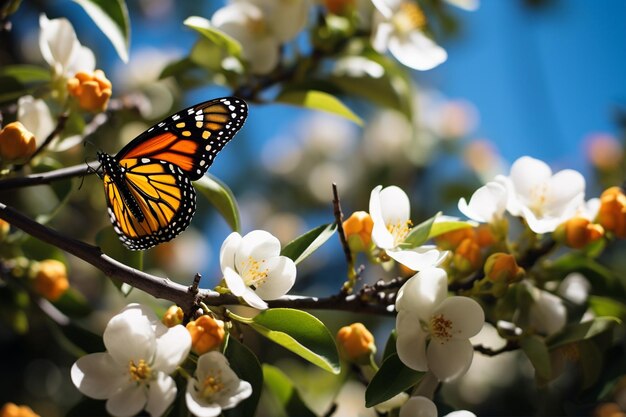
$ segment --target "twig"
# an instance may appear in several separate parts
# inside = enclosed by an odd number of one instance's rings
[[[493,357],[505,352],[512,351],[516,350],[520,348],[518,341],[508,340],[506,344],[500,348],[496,349],[492,349],[482,345],[475,345],[474,348],[475,351],[487,356]]]
[[[55,181],[78,176],[83,176],[95,172],[96,168],[100,165],[98,161],[92,161],[87,163],[38,174],[33,174],[25,176],[8,178],[6,179],[0,180],[0,190],[5,190],[17,188],[47,184]]]
[[[333,205],[335,220],[336,221],[338,234],[341,242],[346,261],[350,269],[353,269],[354,264],[351,251],[349,247],[343,227],[343,215],[340,204],[336,182],[332,184],[333,194]]]
[[[69,112],[65,112],[60,114],[57,120],[57,124],[53,130],[46,138],[42,144],[31,156],[24,165],[29,163],[32,160],[50,144],[54,140],[57,135],[61,133],[64,129],[67,121],[69,117]]]
[[[165,278],[151,275],[127,266],[111,258],[102,252],[100,248],[75,239],[64,236],[58,232],[40,224],[25,216],[12,208],[0,203],[0,218],[34,237],[59,248],[89,263],[103,272],[110,277],[116,278],[157,298],[167,299],[180,306],[189,315],[200,301],[212,306],[234,305],[241,304],[237,298],[229,294],[219,294],[212,291],[200,289],[196,293],[188,287]],[[356,295],[340,294],[323,298],[299,296],[295,295],[282,297],[276,300],[267,301],[270,308],[284,307],[302,309],[313,309],[345,311],[374,314],[393,315],[393,306],[389,306],[384,303],[370,302],[363,298]]]

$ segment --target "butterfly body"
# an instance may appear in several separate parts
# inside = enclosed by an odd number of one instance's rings
[[[99,151],[98,158],[102,167],[106,200],[111,221],[123,244],[131,250],[143,250],[172,239],[186,229],[195,213],[196,193],[190,181],[200,179],[212,163],[215,156],[242,126],[247,114],[247,105],[241,100],[231,96],[201,103],[175,114],[155,125],[134,139],[114,156]]]

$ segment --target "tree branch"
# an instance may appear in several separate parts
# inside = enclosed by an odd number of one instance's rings
[[[87,163],[64,168],[38,174],[34,174],[18,177],[14,177],[0,180],[0,190],[5,190],[52,183],[51,182],[68,178],[87,175],[95,171],[100,165],[98,161],[92,161]]]
[[[157,298],[166,299],[180,306],[187,315],[201,301],[210,306],[235,305],[241,304],[238,298],[228,294],[221,294],[205,289],[198,289],[194,286],[189,287],[172,281],[167,278],[159,277],[134,269],[119,262],[103,253],[100,248],[63,235],[56,231],[38,223],[0,202],[0,218],[34,237],[59,248],[81,259],[97,268],[110,277],[116,278]],[[388,305],[387,300],[371,299],[366,291],[362,290],[358,295],[349,295],[339,294],[323,298],[292,295],[268,302],[269,307],[273,308],[284,307],[302,309],[337,310],[386,315],[393,315],[393,305]]]

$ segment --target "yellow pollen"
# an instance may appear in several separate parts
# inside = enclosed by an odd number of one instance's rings
[[[531,203],[529,206],[530,210],[537,216],[542,216],[545,206],[547,197],[546,196],[547,192],[546,188],[548,187],[544,184],[536,186],[533,190],[532,188],[530,197]]]
[[[395,27],[400,33],[407,33],[417,29],[421,30],[426,26],[427,20],[421,8],[416,3],[410,2],[403,2],[400,6],[399,10],[395,15],[392,20]]]
[[[147,364],[142,358],[136,366],[133,360],[129,361],[129,374],[131,379],[136,382],[141,382],[150,379],[151,374],[151,370],[148,364]]]
[[[219,370],[216,375],[210,375],[206,378],[204,380],[202,384],[202,396],[206,398],[210,398],[210,397],[224,389],[224,385],[221,381],[221,373]]]
[[[242,263],[242,269],[240,270],[245,271],[243,279],[244,278],[246,285],[251,286],[257,287],[265,282],[267,278],[268,274],[268,268],[262,269],[263,264],[267,261],[263,260],[259,261],[249,257],[247,261]]]
[[[408,234],[412,226],[411,219],[403,223],[401,222],[394,224],[387,224],[387,230],[391,233],[394,238],[394,246],[396,246],[403,242]]]
[[[440,342],[446,342],[450,340],[452,336],[450,332],[452,328],[452,321],[445,318],[442,313],[431,317],[430,324],[431,334],[434,338],[439,339]]]

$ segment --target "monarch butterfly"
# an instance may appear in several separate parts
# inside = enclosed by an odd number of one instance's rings
[[[223,97],[204,102],[181,111],[156,124],[131,141],[115,156],[98,151],[98,159],[103,170],[103,179],[108,212],[115,231],[124,245],[131,250],[143,250],[172,239],[188,227],[196,207],[196,194],[191,182],[202,177],[212,163],[216,155],[233,137],[242,126],[247,116],[247,105],[243,100],[233,97]]]

